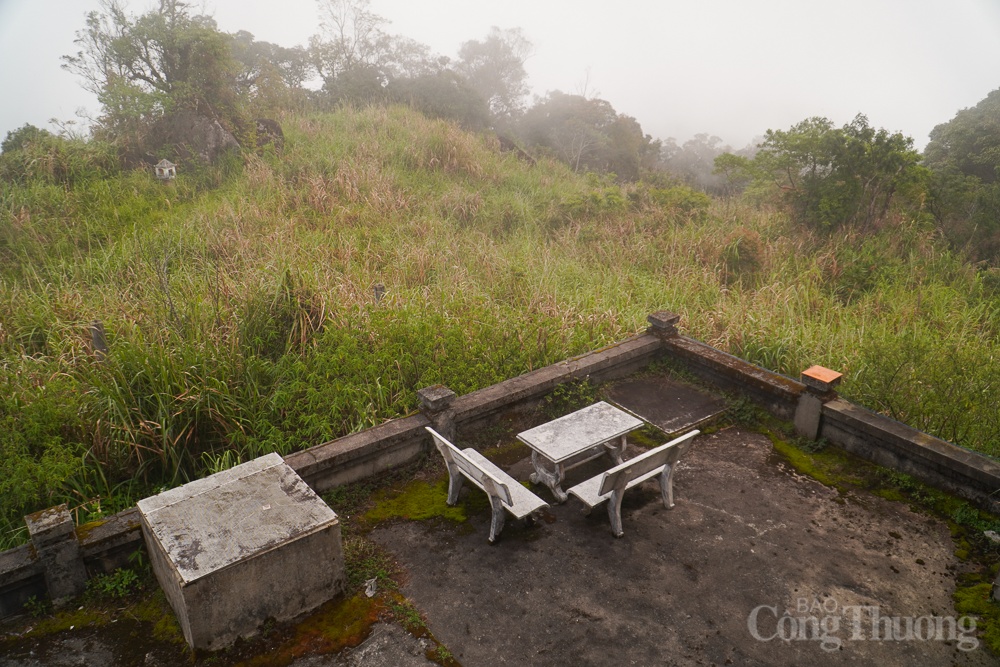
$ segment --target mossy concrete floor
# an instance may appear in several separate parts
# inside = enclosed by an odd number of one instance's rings
[[[400,522],[377,528],[370,535],[399,559],[409,577],[402,591],[426,617],[428,629],[466,667],[504,665],[806,665],[997,665],[980,640],[958,628],[949,641],[956,577],[967,566],[954,555],[955,543],[945,522],[863,491],[843,493],[791,470],[764,435],[730,427],[699,438],[676,472],[674,510],[664,509],[654,481],[628,493],[623,507],[624,538],[613,538],[606,512],[599,508],[586,517],[576,499],[551,507],[533,527],[510,522],[497,545],[488,545],[488,515],[474,514],[469,520],[473,530],[443,522]],[[531,471],[526,459],[508,467],[513,476],[524,481]],[[569,484],[595,473],[584,466],[572,471]],[[548,489],[534,489],[549,500]]]
[[[998,665],[975,635],[946,636],[955,613],[952,598],[961,573],[978,567],[955,556],[956,543],[945,521],[859,489],[838,490],[795,471],[764,435],[732,426],[699,437],[676,473],[674,510],[664,509],[654,481],[627,493],[623,511],[624,537],[615,540],[602,507],[585,517],[576,499],[549,508],[533,527],[509,521],[497,545],[488,545],[489,511],[483,493],[466,487],[459,502],[468,520],[450,522],[440,510],[423,520],[386,519],[366,534],[402,566],[401,589],[435,641],[415,636],[396,625],[376,623],[364,644],[340,653],[320,635],[347,633],[340,618],[351,605],[342,600],[292,628],[279,628],[222,655],[192,657],[181,644],[155,637],[153,615],[136,624],[127,610],[111,614],[116,622],[102,625],[68,615],[65,626],[29,640],[26,626],[0,627],[0,664],[33,667],[52,665],[256,665],[310,667],[345,665],[462,665],[472,667],[503,665]],[[519,480],[527,480],[532,468],[523,445],[512,445],[485,451]],[[571,471],[569,484],[599,473],[609,462],[598,460]],[[378,604],[358,617],[365,628],[382,616]],[[443,467],[434,465],[419,473],[440,480]],[[372,599],[389,605],[391,590]],[[550,501],[547,488],[533,488]],[[875,608],[882,620],[871,627]]]

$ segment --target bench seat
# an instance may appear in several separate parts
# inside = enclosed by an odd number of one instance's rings
[[[604,494],[599,493],[603,479],[603,475],[598,475],[587,480],[571,488],[569,492],[582,501],[590,507],[595,507],[610,499],[613,489]],[[629,490],[658,475],[662,474],[662,468],[658,468],[632,480],[627,483],[625,490]]]
[[[604,502],[609,501],[608,512],[613,534],[617,537],[623,536],[621,518],[621,503],[625,491],[655,477],[659,484],[664,504],[668,510],[674,507],[672,483],[674,471],[678,460],[689,448],[693,439],[700,431],[695,430],[622,463],[599,475],[589,479],[569,489],[568,493],[578,498],[591,509]]]
[[[459,449],[445,438],[430,427],[424,427],[432,436],[435,445],[445,461],[449,474],[448,505],[456,505],[464,479],[468,479],[489,496],[492,510],[492,517],[489,542],[494,543],[502,530],[505,520],[505,513],[509,513],[518,519],[524,519],[548,504],[473,448]]]
[[[461,450],[466,456],[495,477],[505,482],[512,501],[510,505],[505,505],[505,509],[518,519],[522,519],[536,512],[543,507],[547,507],[548,503],[529,490],[473,448],[468,448]]]

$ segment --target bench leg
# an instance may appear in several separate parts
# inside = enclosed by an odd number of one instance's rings
[[[665,507],[670,510],[674,507],[672,481],[675,465],[668,465],[664,467],[663,471],[658,477],[661,493]]]
[[[458,502],[459,494],[464,482],[464,478],[457,466],[450,464],[448,465],[449,479],[449,485],[447,503],[449,506],[453,506]]]
[[[621,517],[621,508],[624,492],[616,490],[612,492],[608,501],[608,512],[612,531],[615,537],[619,538],[623,536],[622,522]]]
[[[489,539],[491,544],[497,540],[504,526],[505,520],[505,511],[502,502],[499,497],[494,496],[490,496],[490,500],[492,508],[492,516]]]

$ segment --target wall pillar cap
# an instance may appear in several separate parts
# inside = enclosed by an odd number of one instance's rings
[[[433,413],[440,412],[446,409],[452,402],[456,396],[455,392],[443,385],[439,384],[419,389],[417,392],[421,410]]]
[[[652,313],[646,317],[650,325],[650,332],[656,334],[667,335],[672,336],[677,334],[676,326],[680,319],[680,315],[663,310]]]
[[[52,545],[69,540],[75,540],[75,525],[66,503],[57,506],[36,512],[25,517],[28,530],[31,541],[37,550],[41,550]]]
[[[827,392],[831,391],[839,384],[843,377],[843,374],[818,365],[813,365],[801,373],[801,380],[809,389],[820,392]]]

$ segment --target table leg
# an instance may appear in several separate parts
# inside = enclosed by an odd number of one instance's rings
[[[618,443],[616,445],[614,440],[603,443],[618,466],[624,462],[624,455],[627,444],[626,436],[622,434]]]
[[[532,451],[532,462],[535,472],[529,476],[529,480],[533,483],[541,483],[546,485],[552,492],[559,503],[565,502],[568,498],[568,494],[561,489],[560,485],[564,476],[564,472],[561,465],[552,463],[554,470],[550,471],[545,468],[544,463],[548,461],[536,451]]]

